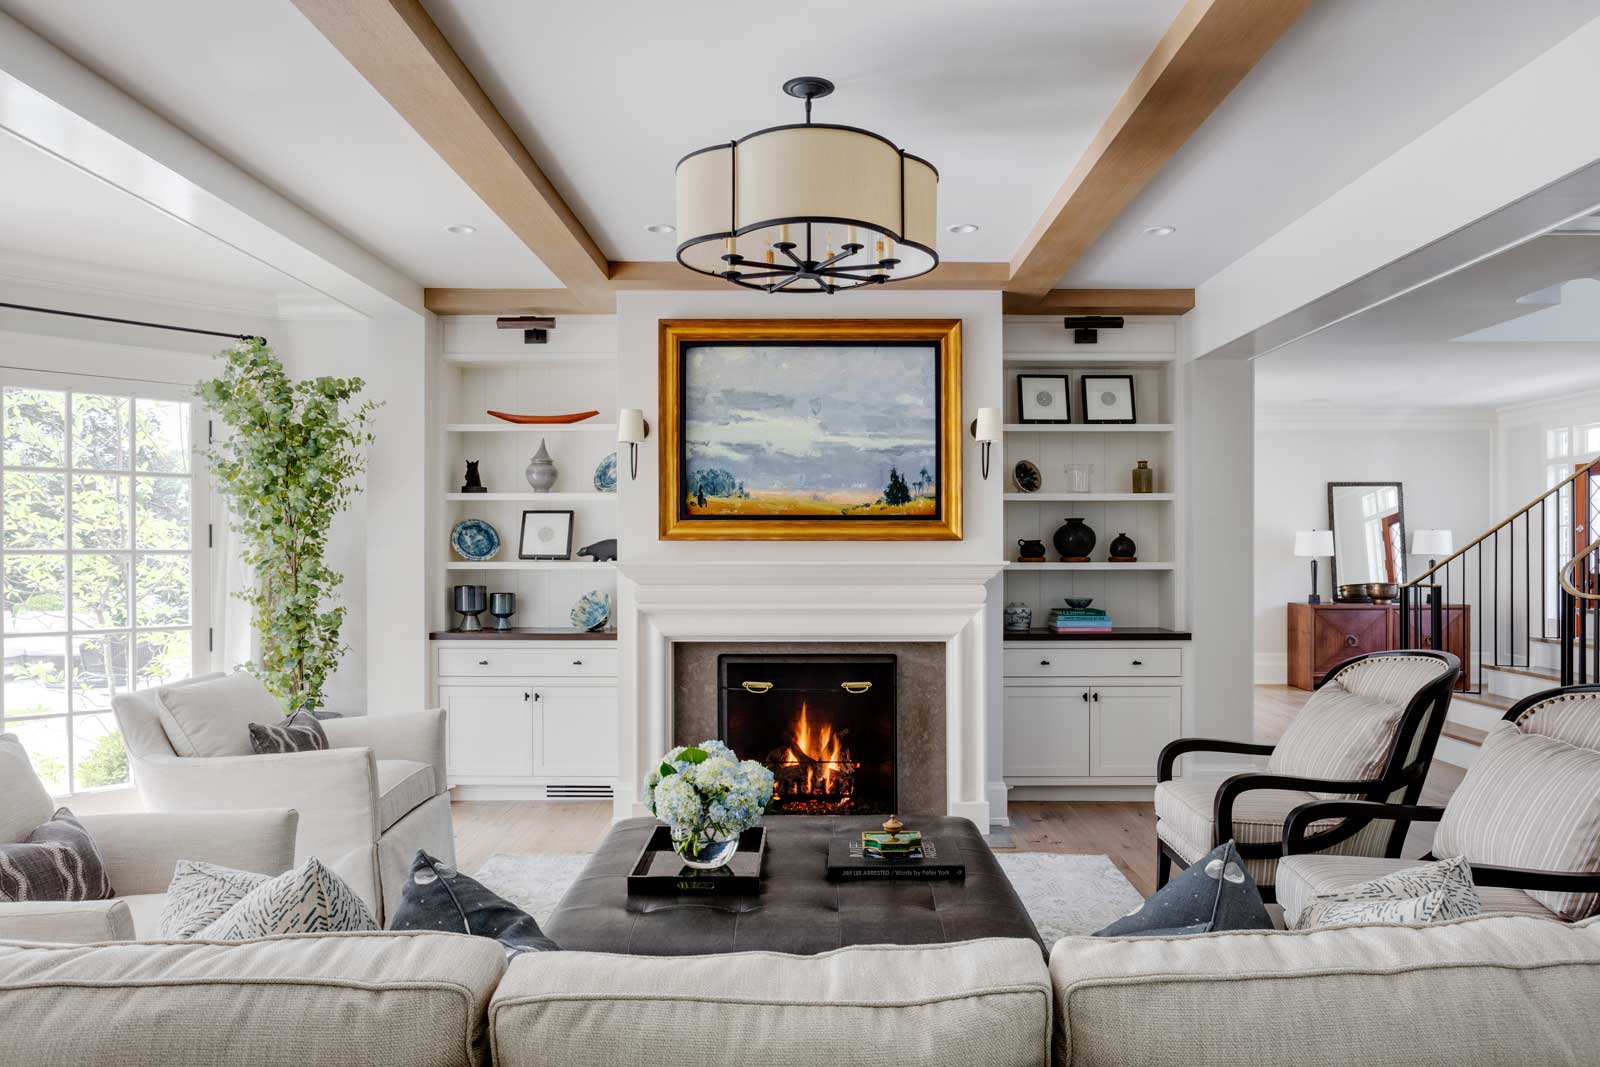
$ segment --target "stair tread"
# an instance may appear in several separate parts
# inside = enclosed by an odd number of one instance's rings
[[[1486,730],[1447,720],[1444,725],[1441,732],[1442,736],[1447,737],[1473,745],[1481,745],[1487,734]]]
[[[1509,697],[1487,692],[1476,693],[1470,692],[1458,692],[1453,695],[1453,700],[1478,704],[1503,711],[1508,710],[1515,704],[1518,698]]]
[[[1560,677],[1558,670],[1526,666],[1499,665],[1490,663],[1481,664],[1482,670],[1489,670],[1559,683]]]
[[[1534,643],[1559,647],[1562,643],[1561,638],[1549,637],[1536,637],[1531,638]],[[1591,640],[1586,639],[1577,643],[1584,647],[1591,648],[1595,647],[1595,642]]]

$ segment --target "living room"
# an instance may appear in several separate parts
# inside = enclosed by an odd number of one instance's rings
[[[276,0],[247,4],[0,1],[0,533],[5,673],[0,699],[0,997],[0,1061],[40,1063],[1023,1063],[1588,1062],[1597,1034],[1573,996],[1600,989],[1600,674],[1594,494],[1600,428],[1600,149],[1589,114],[1600,21],[1591,3],[1178,0],[860,10],[837,5],[751,17],[730,5],[527,6],[500,0]]]

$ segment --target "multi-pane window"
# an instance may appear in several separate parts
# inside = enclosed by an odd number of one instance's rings
[[[51,793],[61,795],[128,782],[128,761],[110,706],[111,695],[190,676],[207,652],[199,628],[205,574],[197,552],[205,534],[197,509],[205,500],[196,479],[193,409],[182,389],[93,379],[83,383],[6,370],[0,377],[0,584],[3,594],[0,637],[5,667],[0,713],[3,729],[19,736]]]

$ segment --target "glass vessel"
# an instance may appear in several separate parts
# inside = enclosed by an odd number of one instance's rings
[[[1065,465],[1066,479],[1066,491],[1070,493],[1088,493],[1092,491],[1094,464],[1090,463],[1074,463]]]
[[[672,834],[674,849],[688,867],[698,870],[711,870],[725,866],[738,850],[740,834],[734,833],[725,836],[716,831],[702,828],[683,828],[673,827]]]
[[[1132,492],[1142,494],[1153,493],[1153,472],[1147,460],[1138,460],[1136,468],[1131,472],[1132,478]]]

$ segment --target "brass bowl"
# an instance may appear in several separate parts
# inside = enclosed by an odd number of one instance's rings
[[[1337,587],[1334,599],[1339,602],[1361,602],[1369,599],[1365,583],[1355,583],[1353,584],[1342,584]]]
[[[1364,595],[1370,597],[1375,603],[1382,604],[1391,603],[1397,599],[1399,594],[1399,584],[1390,582],[1373,582],[1363,584]]]

